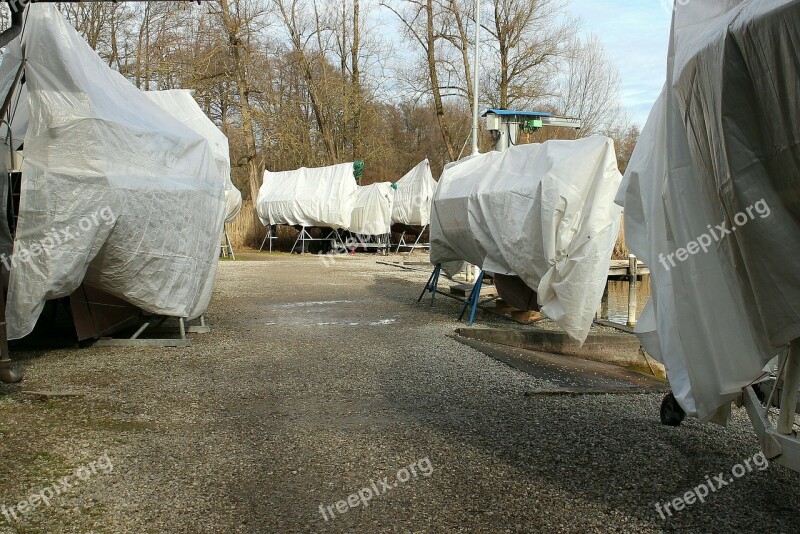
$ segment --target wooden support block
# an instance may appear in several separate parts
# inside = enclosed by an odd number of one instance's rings
[[[535,322],[541,320],[543,316],[541,312],[533,311],[517,311],[510,314],[513,320],[523,323],[530,323]]]
[[[510,305],[504,301],[500,299],[495,301],[495,311],[502,314],[509,314],[521,311],[516,308]]]
[[[472,284],[457,284],[450,287],[450,293],[455,296],[464,297],[468,297],[473,289],[474,285]],[[480,296],[481,298],[497,296],[496,287],[484,285],[481,289]]]

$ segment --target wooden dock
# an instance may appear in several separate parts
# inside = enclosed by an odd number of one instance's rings
[[[631,275],[631,265],[629,260],[612,260],[609,270],[608,277],[610,280],[621,281],[627,281]],[[649,276],[650,274],[649,268],[641,261],[637,259],[637,267],[636,271],[640,282],[644,276]]]
[[[645,276],[649,277],[650,271],[648,267],[634,255],[630,255],[628,260],[612,260],[609,271],[603,296],[601,302],[600,307],[597,312],[597,318],[599,323],[608,322],[609,317],[608,292],[608,282],[613,281],[625,281],[629,283],[628,300],[628,309],[627,326],[633,328],[637,322],[637,287],[638,283],[644,281]]]

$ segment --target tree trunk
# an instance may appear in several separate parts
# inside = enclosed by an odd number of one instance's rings
[[[448,154],[450,161],[454,161],[457,156],[456,150],[450,138],[449,132],[444,120],[444,109],[436,67],[435,46],[436,37],[434,30],[434,14],[432,0],[426,0],[427,23],[426,27],[427,57],[428,66],[434,102],[434,107],[440,129]]]
[[[258,163],[258,153],[255,141],[255,134],[251,108],[249,102],[250,86],[246,71],[247,65],[246,51],[243,45],[242,39],[239,34],[240,28],[239,22],[232,18],[229,8],[228,0],[218,0],[221,10],[232,58],[234,76],[237,88],[243,130],[250,197],[255,207],[261,183],[260,170]],[[260,224],[255,208],[252,214],[258,225]]]
[[[352,86],[353,112],[353,124],[352,139],[353,161],[357,160],[361,157],[360,152],[361,148],[360,138],[361,134],[360,127],[362,109],[359,64],[359,50],[360,42],[359,25],[360,11],[359,0],[354,0],[353,17],[353,35],[351,52],[352,74],[351,82]]]

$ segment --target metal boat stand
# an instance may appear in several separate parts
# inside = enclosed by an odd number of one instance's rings
[[[396,248],[395,253],[399,253],[401,248],[408,248],[409,250],[406,256],[411,256],[416,249],[421,248],[421,249],[430,248],[430,244],[419,244],[425,231],[428,227],[428,225],[424,225],[416,240],[412,245],[407,244],[405,240],[405,233],[402,233],[399,241]]]
[[[745,387],[741,401],[745,407],[766,458],[771,462],[782,465],[796,472],[800,472],[800,441],[797,430],[796,417],[799,411],[798,400],[800,396],[800,339],[795,339],[785,353],[779,358],[778,371],[766,381]],[[772,411],[773,407],[779,410],[776,415]]]
[[[437,264],[434,269],[425,286],[418,300],[418,303],[422,301],[426,291],[431,292],[431,301],[430,306],[433,306],[434,300],[436,295],[438,291],[438,284],[441,272],[441,264]]]
[[[262,251],[266,242],[269,241],[269,252],[271,253],[273,249],[273,241],[277,239],[276,230],[276,225],[266,225],[265,227],[267,232],[265,237],[260,246],[259,251],[260,252]]]
[[[232,260],[236,261],[234,250],[226,226],[223,233],[223,238],[224,242],[221,247],[222,253],[222,257],[226,258],[230,256]]]
[[[290,253],[294,253],[298,243],[301,243],[300,254],[305,254],[307,251],[306,242],[323,241],[331,241],[333,248],[339,248],[344,251],[346,247],[339,234],[338,230],[333,229],[325,238],[313,238],[308,232],[306,227],[301,227],[301,230],[296,239],[290,252]]]
[[[146,322],[142,324],[130,338],[110,338],[97,340],[94,345],[98,347],[190,347],[192,342],[187,338],[187,333],[210,333],[210,328],[206,323],[203,314],[199,319],[199,325],[188,326],[185,318],[178,318],[178,328],[164,328],[163,324],[170,317],[160,316],[149,317]],[[180,334],[178,338],[140,338],[146,332],[159,335],[176,333]]]

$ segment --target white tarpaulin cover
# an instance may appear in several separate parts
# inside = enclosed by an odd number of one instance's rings
[[[0,87],[5,96],[23,56],[26,60],[25,75],[30,117],[25,137],[21,203],[9,284],[7,319],[9,338],[20,338],[31,331],[47,299],[67,296],[84,282],[153,313],[190,318],[198,317],[208,305],[218,260],[225,209],[223,183],[206,139],[165,113],[115,70],[110,69],[50,3],[30,5],[22,39],[9,45],[0,65]]]
[[[167,90],[165,91],[148,91],[143,93],[173,116],[197,132],[205,136],[211,145],[215,160],[220,171],[225,184],[226,214],[226,223],[233,221],[241,210],[242,204],[241,192],[232,184],[228,139],[202,111],[192,96],[190,90]],[[15,149],[21,145],[28,127],[29,115],[27,86],[23,86],[15,95],[12,107],[14,113],[12,123],[13,144]],[[7,129],[4,123],[0,128],[0,137],[5,141]],[[18,50],[20,42],[16,41],[9,46]],[[18,58],[21,52],[16,52]]]
[[[612,139],[594,136],[574,141],[549,141],[543,144],[520,145],[503,152],[493,152],[465,159],[448,166],[440,179],[434,200],[431,221],[431,262],[435,264],[457,261],[466,261],[492,273],[518,276],[537,293],[541,310],[579,343],[585,341],[602,297],[621,218],[621,209],[612,202],[621,180]]]
[[[695,0],[678,4],[674,17],[665,89],[652,112],[636,148],[617,199],[625,208],[626,243],[650,266],[653,295],[636,330],[648,351],[664,362],[674,394],[686,412],[705,420],[726,421],[730,401],[761,374],[762,367],[784,346],[800,335],[800,208],[798,181],[800,174],[799,70],[800,44],[800,1],[770,1]]]
[[[353,162],[318,168],[302,168],[290,171],[276,172],[265,171],[257,202],[257,211],[262,224],[267,225],[283,224],[310,227],[329,227],[335,229],[348,229],[351,224],[351,216],[355,203],[358,186],[354,177],[354,167]]]
[[[371,236],[385,235],[391,233],[391,220],[395,191],[390,182],[385,182],[358,187],[357,196],[352,215],[349,231],[358,235]]]
[[[427,158],[420,163],[405,175],[397,182],[397,186],[392,214],[392,222],[412,226],[427,226],[430,222],[430,215],[431,205],[437,184],[433,178]]]
[[[211,147],[217,165],[224,182],[226,205],[226,222],[231,222],[238,214],[241,209],[242,203],[241,192],[235,188],[231,180],[231,170],[228,138],[208,117],[201,109],[192,95],[192,90],[173,89],[175,90],[149,91],[143,93],[174,117],[207,139]]]

